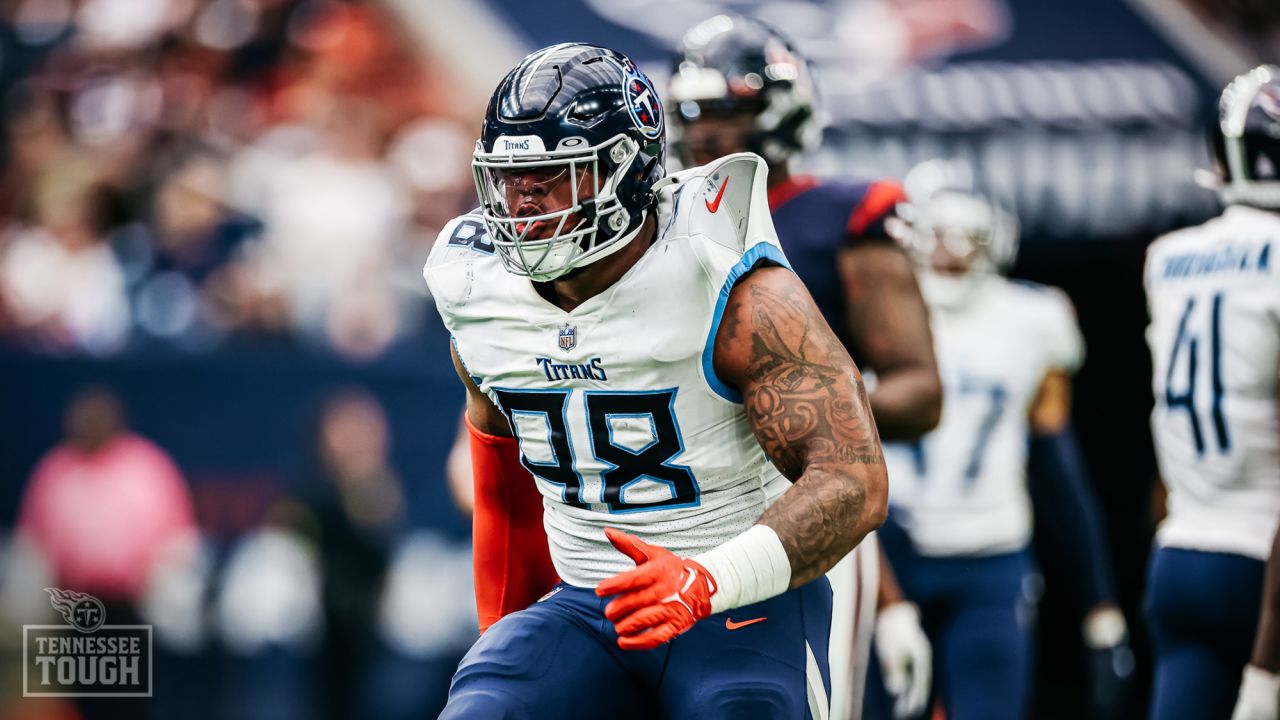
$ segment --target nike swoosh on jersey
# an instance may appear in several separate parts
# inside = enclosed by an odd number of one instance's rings
[[[767,617],[759,617],[740,622],[735,622],[730,618],[726,618],[725,624],[726,628],[730,631],[765,621]]]
[[[717,212],[724,194],[726,188],[730,178],[726,177],[725,181],[721,185],[714,200],[715,201],[703,200],[709,212],[713,214]]]

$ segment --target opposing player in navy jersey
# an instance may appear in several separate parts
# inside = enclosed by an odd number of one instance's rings
[[[1236,78],[1221,95],[1219,121],[1213,130],[1219,194],[1227,206],[1219,218],[1157,238],[1148,250],[1144,276],[1150,315],[1147,338],[1152,355],[1155,405],[1151,421],[1161,476],[1168,490],[1168,514],[1159,526],[1149,571],[1147,613],[1157,653],[1152,718],[1229,718],[1244,671],[1239,697],[1248,706],[1264,701],[1274,718],[1280,680],[1264,667],[1246,667],[1258,619],[1264,572],[1280,516],[1280,409],[1277,398],[1280,361],[1280,146],[1280,68],[1265,65]]]
[[[477,527],[477,554],[493,554],[484,572],[497,586],[498,618],[461,662],[443,718],[826,718],[831,596],[824,574],[884,520],[886,488],[882,451],[860,374],[781,251],[768,211],[765,164],[753,154],[735,154],[664,178],[665,126],[661,102],[651,83],[627,57],[601,47],[571,42],[534,52],[502,79],[490,102],[472,165],[481,208],[446,225],[423,272],[453,342],[453,358],[466,391],[478,514],[494,534]],[[540,601],[509,613],[505,593],[527,593],[545,575],[522,564],[540,550],[548,553],[560,583]],[[542,547],[522,548],[506,511],[525,521],[530,487],[541,495]]]
[[[941,405],[941,389],[933,353],[927,313],[907,257],[885,231],[885,221],[904,196],[896,181],[822,180],[790,172],[792,156],[817,144],[822,129],[809,67],[801,53],[776,30],[751,18],[718,15],[692,28],[683,39],[668,91],[676,147],[684,164],[704,164],[724,155],[745,150],[761,155],[769,165],[769,204],[782,246],[825,317],[860,363],[876,373],[869,400],[884,440],[914,440],[937,424]],[[875,627],[882,664],[902,715],[918,713],[929,696],[929,645],[921,631],[914,606],[904,601],[873,543],[867,540],[831,574],[837,598],[832,640],[833,716],[842,720],[861,715],[861,688]]]

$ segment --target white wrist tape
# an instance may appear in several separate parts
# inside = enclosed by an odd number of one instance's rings
[[[1280,713],[1280,701],[1276,700],[1280,692],[1280,676],[1250,664],[1244,669],[1237,705],[1237,714],[1232,717],[1277,717]],[[1258,714],[1240,714],[1241,708],[1247,708]]]
[[[711,613],[717,613],[752,604],[779,595],[787,590],[791,577],[790,561],[782,544],[775,531],[767,526],[756,524],[745,532],[703,554],[691,558],[705,567],[715,581],[717,589],[711,598]]]

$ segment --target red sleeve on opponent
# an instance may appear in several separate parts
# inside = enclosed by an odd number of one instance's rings
[[[851,213],[847,226],[849,236],[853,238],[876,237],[887,237],[883,221],[892,214],[897,204],[907,201],[906,195],[901,185],[893,180],[880,180],[870,184],[861,200]]]
[[[481,632],[506,615],[528,607],[550,590],[559,580],[551,561],[543,521],[542,498],[529,471],[521,464],[518,441],[514,438],[491,435],[481,432],[466,418],[473,469],[474,495],[473,526],[473,566],[477,607]]]

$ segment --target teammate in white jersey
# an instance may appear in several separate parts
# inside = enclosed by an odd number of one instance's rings
[[[423,271],[445,324],[453,334],[455,363],[466,387],[476,483],[506,494],[535,483],[541,495],[551,559],[562,582],[542,601],[495,622],[465,657],[454,679],[443,718],[612,718],[827,717],[826,644],[830,618],[830,589],[822,575],[885,517],[886,476],[879,441],[858,372],[780,252],[767,209],[764,164],[748,153],[662,179],[664,144],[662,106],[650,82],[625,56],[597,46],[564,43],[531,54],[504,78],[491,100],[473,164],[482,209],[445,227]],[[519,558],[506,537],[477,537],[477,552]]]
[[[1152,353],[1155,405],[1151,421],[1161,475],[1168,490],[1168,514],[1159,527],[1148,579],[1148,614],[1157,655],[1152,718],[1228,718],[1258,620],[1264,566],[1280,516],[1280,415],[1277,408],[1277,378],[1280,359],[1280,195],[1280,69],[1267,65],[1239,77],[1223,92],[1214,145],[1219,174],[1219,192],[1227,206],[1222,215],[1202,225],[1174,232],[1157,239],[1148,250],[1144,278],[1151,321],[1146,335]],[[1241,692],[1241,697],[1269,696],[1273,711],[1280,685],[1275,674],[1256,667],[1245,675],[1246,686],[1269,688],[1269,692]]]
[[[1008,281],[999,274],[1014,258],[1018,231],[1013,216],[972,191],[960,167],[934,161],[914,169],[905,182],[910,200],[894,229],[919,264],[921,288],[932,312],[931,325],[945,395],[940,427],[915,443],[885,446],[891,477],[890,520],[878,535],[907,596],[918,604],[935,653],[935,682],[949,720],[1019,719],[1026,712],[1031,666],[1031,602],[1026,589],[1035,565],[1030,550],[1032,514],[1029,478],[1053,487],[1054,504],[1071,519],[1061,524],[1076,540],[1073,552],[1086,558],[1085,581],[1101,587],[1090,603],[1086,630],[1101,648],[1126,652],[1124,618],[1116,609],[1094,509],[1069,429],[1071,377],[1083,361],[1083,342],[1068,298],[1058,290]]]

